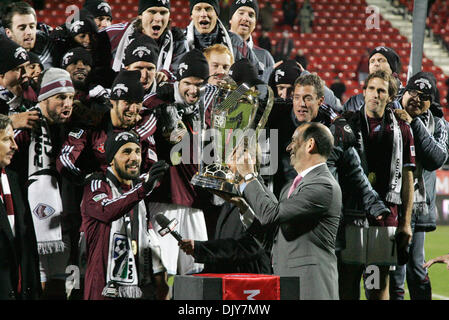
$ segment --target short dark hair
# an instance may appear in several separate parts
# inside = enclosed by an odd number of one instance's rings
[[[0,130],[4,130],[6,129],[8,125],[11,125],[12,127],[12,120],[7,116],[3,114],[0,114]]]
[[[317,150],[319,154],[327,159],[330,155],[332,151],[334,144],[334,139],[327,127],[320,123],[316,122],[311,122],[307,123],[300,124],[307,126],[303,131],[302,135],[303,141],[307,141],[308,139],[313,138],[317,147]]]
[[[4,27],[10,29],[12,28],[12,20],[15,14],[23,15],[27,15],[32,14],[35,18],[37,20],[36,12],[32,6],[26,2],[22,1],[18,2],[14,2],[5,7],[2,14],[2,22]]]
[[[295,81],[294,84],[294,88],[299,85],[304,86],[313,86],[315,89],[318,98],[324,97],[324,86],[323,81],[318,75],[312,74],[309,74],[298,77]]]
[[[388,87],[388,92],[390,99],[394,99],[398,91],[398,86],[396,78],[386,72],[382,70],[378,70],[373,73],[369,74],[364,83],[363,89],[365,90],[367,87],[370,80],[374,78],[379,78],[383,80],[388,82],[389,86]]]

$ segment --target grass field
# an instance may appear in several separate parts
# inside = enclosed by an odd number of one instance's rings
[[[426,261],[439,256],[449,253],[449,226],[438,226],[436,230],[426,234],[425,247]],[[446,264],[434,264],[429,270],[429,276],[431,281],[433,300],[449,300],[449,271],[446,266]],[[361,285],[362,299],[366,300],[364,293],[363,287]],[[406,293],[405,300],[411,300],[407,290]]]

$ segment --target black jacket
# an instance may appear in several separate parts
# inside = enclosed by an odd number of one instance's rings
[[[0,202],[0,300],[23,300],[38,299],[41,293],[41,288],[37,246],[35,233],[31,213],[26,201],[23,198],[16,173],[7,169],[7,174],[13,200],[15,215],[15,237],[13,236],[4,205]],[[19,277],[19,267],[20,265],[21,293],[17,292]]]
[[[270,259],[270,255],[261,246],[244,228],[240,218],[239,208],[229,203],[225,203],[218,218],[214,240],[204,241],[195,241],[194,248],[194,257],[196,262],[205,264],[203,273],[245,273],[272,274]]]

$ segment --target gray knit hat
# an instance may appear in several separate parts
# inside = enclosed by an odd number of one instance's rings
[[[38,103],[50,97],[60,93],[75,93],[75,91],[71,79],[70,74],[66,71],[62,69],[58,68],[50,68],[44,72],[42,77],[41,86],[38,98]]]

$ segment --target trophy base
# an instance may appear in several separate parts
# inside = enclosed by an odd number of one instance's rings
[[[238,191],[233,183],[223,180],[220,178],[206,175],[202,175],[198,173],[192,177],[191,181],[192,185],[204,188],[213,191],[213,190],[223,192],[234,195],[238,195]]]
[[[218,163],[214,163],[205,167],[203,171],[194,175],[191,180],[192,184],[206,189],[219,191],[234,195],[238,195],[238,190],[233,182],[235,177],[228,167],[222,165]]]

